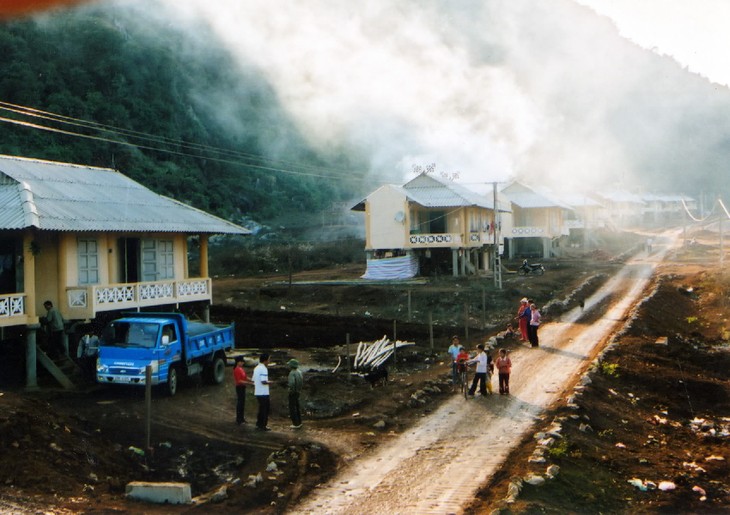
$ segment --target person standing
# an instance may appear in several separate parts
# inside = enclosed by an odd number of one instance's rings
[[[299,362],[295,359],[290,359],[287,364],[291,369],[288,376],[288,402],[290,418],[292,422],[291,429],[298,429],[302,428],[300,401],[300,397],[303,386],[303,377],[302,373],[299,369]]]
[[[457,358],[461,348],[460,342],[458,336],[454,335],[451,339],[451,343],[447,351],[450,356],[452,365],[452,384],[456,384],[458,371],[457,370]]]
[[[66,355],[66,351],[63,339],[64,323],[61,315],[57,308],[55,308],[50,300],[46,300],[43,305],[47,312],[45,319],[45,322],[49,337],[49,352],[52,358],[61,357]]]
[[[511,372],[511,359],[507,356],[507,352],[505,348],[499,350],[499,355],[496,361],[496,367],[498,371],[499,393],[503,395],[509,395],[509,380]]]
[[[488,357],[484,349],[486,349],[482,343],[477,346],[478,351],[479,351],[475,357],[467,362],[470,364],[476,363],[476,371],[470,388],[468,393],[471,397],[475,394],[477,383],[479,383],[480,391],[480,395],[487,396],[486,380],[488,371]]]
[[[262,431],[268,431],[272,430],[267,426],[270,408],[270,400],[269,387],[268,370],[267,365],[269,361],[269,353],[262,353],[259,359],[259,363],[255,368],[253,373],[254,393],[258,403],[258,410],[256,428]]]
[[[518,309],[517,316],[521,338],[521,341],[528,341],[528,323],[529,321],[527,317],[523,316],[523,314],[528,307],[528,298],[522,298]]]
[[[246,422],[245,417],[245,406],[246,386],[249,384],[253,384],[249,380],[243,366],[244,360],[242,356],[237,356],[235,359],[235,363],[233,373],[235,387],[237,400],[236,405],[236,422],[238,426]]]
[[[531,302],[530,307],[531,318],[530,321],[529,330],[530,342],[532,347],[538,347],[539,343],[538,330],[540,325],[541,319],[541,315],[535,304]]]

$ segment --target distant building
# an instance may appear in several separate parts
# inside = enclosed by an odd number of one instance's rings
[[[517,181],[513,181],[500,190],[511,203],[511,227],[503,226],[504,237],[508,239],[507,248],[508,257],[537,257],[548,258],[559,254],[561,238],[569,236],[568,217],[575,211],[572,207],[550,193],[531,187]]]
[[[418,274],[449,273],[455,276],[475,274],[489,269],[495,254],[504,241],[498,229],[502,214],[508,214],[509,210],[499,196],[497,212],[492,197],[480,195],[454,182],[423,173],[401,186],[384,184],[351,209],[365,213],[367,268],[364,278],[379,279],[399,279],[412,277]]]
[[[70,326],[75,322],[88,321],[106,312],[127,309],[134,310],[199,302],[207,309],[212,298],[211,281],[208,272],[208,236],[214,234],[249,234],[247,229],[153,192],[115,170],[0,155],[0,327],[5,337],[22,335],[26,346],[27,386],[35,387],[36,334],[41,316],[45,315],[43,302],[50,299]],[[198,270],[191,272],[188,257],[190,238],[195,240],[200,256]]]

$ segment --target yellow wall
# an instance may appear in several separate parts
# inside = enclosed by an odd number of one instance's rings
[[[389,185],[385,185],[374,192],[366,199],[366,219],[368,220],[366,244],[366,250],[381,249],[400,249],[406,247],[406,237],[409,232],[410,222],[408,218],[408,206],[404,195]],[[395,219],[400,213],[404,214],[400,222]]]
[[[42,232],[38,231],[33,238],[37,252],[35,256],[35,307],[36,313],[40,316],[44,316],[46,312],[43,306],[43,302],[47,300],[51,300],[55,306],[59,306],[62,300],[59,295],[59,262],[58,257],[59,233]]]

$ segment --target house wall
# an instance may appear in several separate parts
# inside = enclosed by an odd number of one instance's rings
[[[366,203],[366,250],[389,249],[400,249],[405,248],[407,234],[410,223],[407,202],[403,194],[386,185],[378,189],[367,198]]]
[[[59,260],[59,233],[43,232],[38,232],[33,236],[34,260],[35,282],[35,312],[41,316],[45,315],[45,309],[42,304],[47,300],[51,300],[55,306],[59,306],[61,299],[59,296],[59,272],[62,266]]]

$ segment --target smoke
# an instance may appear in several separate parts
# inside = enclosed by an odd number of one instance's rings
[[[419,0],[347,2],[336,0],[186,0],[157,0],[167,5],[165,16],[175,15],[169,23],[206,22],[240,64],[243,82],[254,72],[266,82],[291,121],[311,146],[322,151],[350,149],[354,155],[367,155],[370,174],[397,182],[408,179],[414,165],[436,164],[437,172],[458,173],[460,182],[505,181],[513,177],[562,189],[611,185],[694,194],[702,183],[707,189],[724,187],[720,170],[728,148],[730,97],[727,91],[688,71],[673,60],[644,49],[622,38],[613,22],[570,0],[535,2],[527,0]],[[219,110],[226,112],[225,99],[215,98]]]

